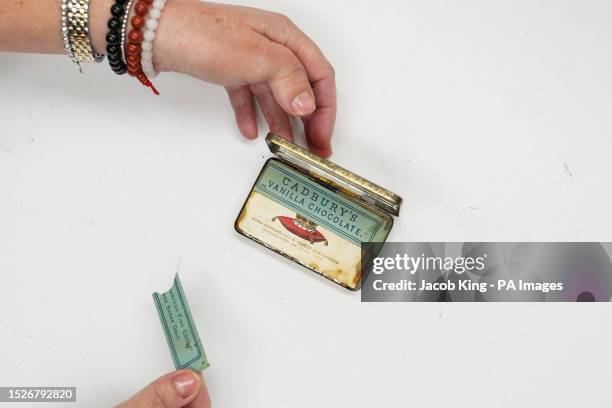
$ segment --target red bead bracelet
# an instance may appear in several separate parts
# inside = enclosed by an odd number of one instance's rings
[[[143,71],[141,63],[141,56],[143,36],[141,30],[144,26],[145,22],[145,17],[149,12],[153,0],[138,0],[134,8],[135,13],[130,22],[132,28],[127,37],[128,44],[125,47],[127,71],[129,75],[135,77],[145,86],[151,88],[156,95],[160,94]]]

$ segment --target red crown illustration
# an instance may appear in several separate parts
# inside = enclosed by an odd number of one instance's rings
[[[274,222],[278,219],[285,229],[294,235],[305,240],[310,242],[312,244],[322,242],[327,246],[329,241],[317,230],[318,224],[299,214],[296,214],[296,219],[284,216],[279,216],[272,218],[272,222]]]

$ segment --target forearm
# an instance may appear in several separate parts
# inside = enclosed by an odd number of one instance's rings
[[[64,53],[61,31],[61,0],[0,0],[0,52],[10,52],[60,54]],[[91,0],[89,6],[89,28],[93,47],[95,51],[104,53],[105,47],[106,23],[110,16],[109,10],[114,0]]]

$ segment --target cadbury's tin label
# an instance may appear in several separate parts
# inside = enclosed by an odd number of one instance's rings
[[[278,160],[270,160],[263,169],[236,223],[236,227],[238,231],[316,272],[320,273],[347,287],[354,289],[358,287],[361,279],[362,243],[385,241],[391,226],[391,220],[389,216],[361,205],[357,202],[327,188],[305,174]]]

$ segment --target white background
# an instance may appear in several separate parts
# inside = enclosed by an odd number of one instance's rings
[[[359,294],[347,292],[240,237],[232,224],[268,152],[262,139],[250,143],[240,139],[224,91],[184,76],[164,75],[157,82],[163,96],[155,98],[129,78],[117,78],[106,65],[87,66],[82,77],[65,57],[0,55],[0,385],[77,385],[80,406],[95,407],[116,404],[173,368],[150,293],[169,289],[180,257],[183,283],[212,365],[205,375],[216,407],[608,407],[612,335],[609,304],[360,304]],[[258,0],[247,4],[286,13],[319,43],[337,70],[340,105],[333,160],[405,196],[405,203],[390,240],[441,241],[609,241],[612,200],[610,189],[612,137],[612,4],[608,1],[294,1]]]

